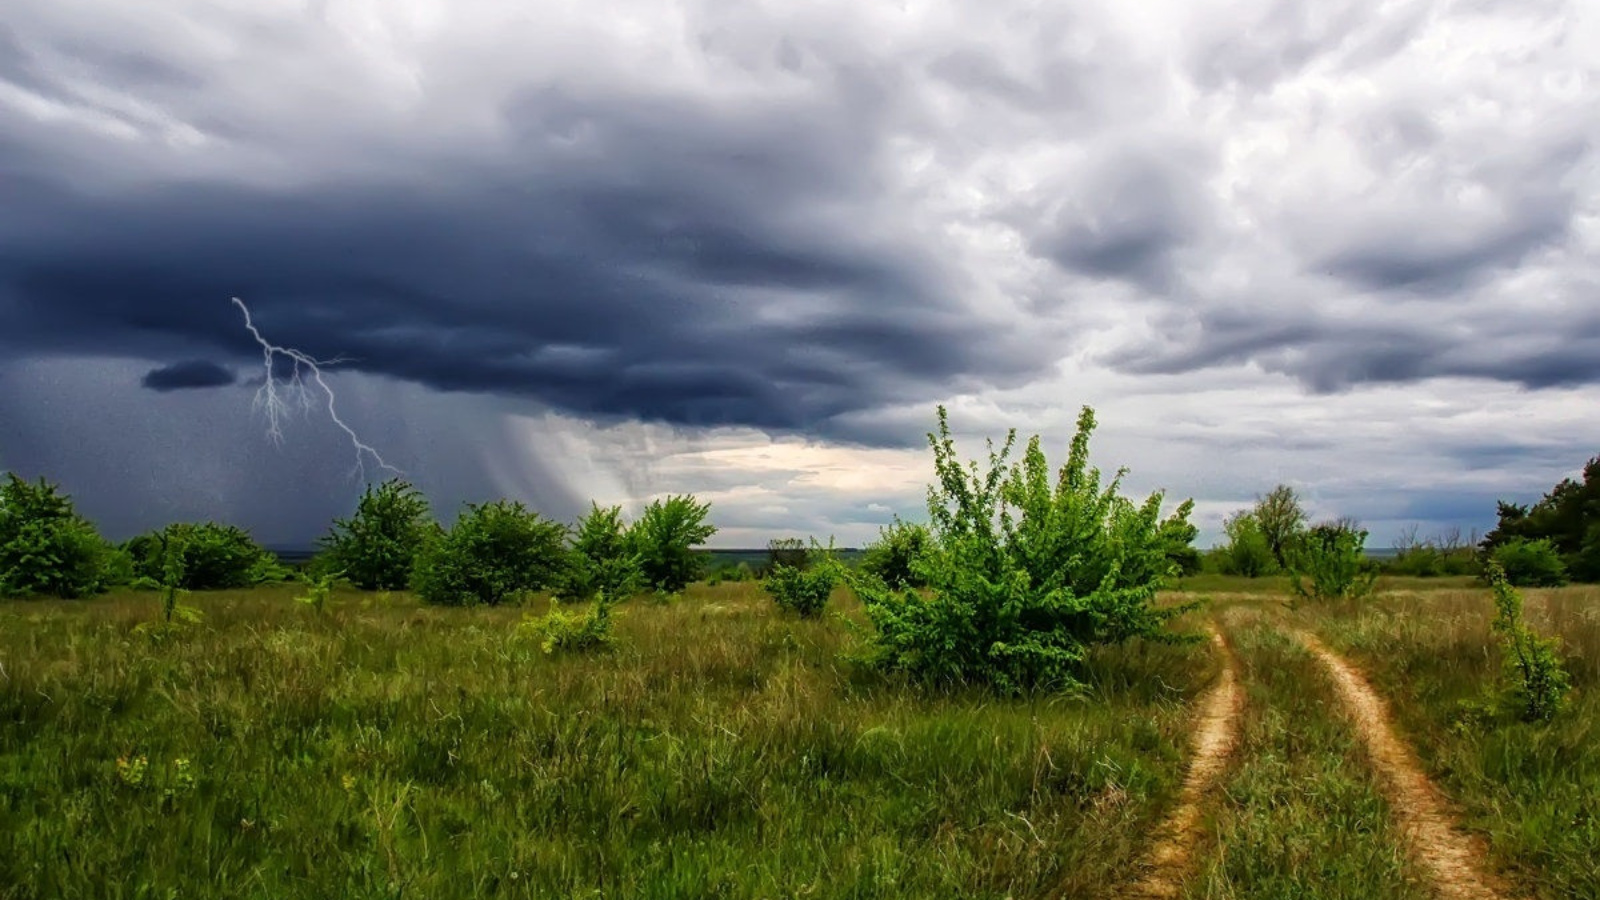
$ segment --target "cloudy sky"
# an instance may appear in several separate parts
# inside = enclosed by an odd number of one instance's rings
[[[720,546],[752,546],[791,533],[862,543],[895,513],[917,515],[932,465],[923,439],[941,402],[973,452],[1009,427],[1044,435],[1058,458],[1080,405],[1097,408],[1096,462],[1130,468],[1129,487],[1195,498],[1206,544],[1226,514],[1280,481],[1298,487],[1316,514],[1360,517],[1382,546],[1403,528],[1488,527],[1496,498],[1532,499],[1600,449],[1600,6],[1580,0],[1154,0],[1147,2],[528,0],[8,0],[0,28],[0,467],[61,482],[113,537],[179,519],[217,518],[248,526],[266,543],[305,543],[360,494],[354,449],[322,409],[293,409],[276,444],[254,399],[267,367],[232,297],[243,299],[266,340],[324,359],[342,420],[450,514],[464,501],[513,496],[563,519],[588,506],[687,490],[712,501]]]

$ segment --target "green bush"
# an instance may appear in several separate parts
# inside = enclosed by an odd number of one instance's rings
[[[1497,563],[1490,562],[1485,572],[1493,591],[1497,614],[1492,626],[1501,637],[1506,652],[1505,666],[1511,686],[1508,696],[1522,717],[1530,721],[1548,721],[1559,711],[1570,688],[1570,679],[1559,654],[1559,642],[1552,638],[1541,638],[1528,629],[1522,619],[1522,598],[1509,582]]]
[[[844,567],[837,561],[831,541],[827,548],[813,545],[807,556],[807,565],[801,567],[780,563],[773,566],[771,572],[762,582],[762,587],[782,610],[795,613],[803,618],[816,617],[824,611],[834,589],[844,577]]]
[[[437,528],[417,557],[412,587],[425,602],[456,606],[484,604],[491,605],[519,601],[530,593],[552,585],[565,566],[566,527],[526,509],[522,503],[503,500],[480,504],[469,504],[447,532]]]
[[[562,599],[570,601],[586,601],[602,594],[616,602],[630,597],[638,590],[643,579],[639,554],[632,549],[619,507],[602,508],[592,503],[591,511],[577,523],[573,533],[571,546],[557,592]]]
[[[1495,547],[1490,554],[1493,565],[1499,567],[1507,581],[1512,585],[1522,587],[1550,587],[1563,585],[1568,582],[1568,574],[1560,554],[1551,541],[1544,539],[1530,540],[1522,538],[1512,538]]]
[[[676,594],[697,579],[704,564],[702,556],[692,550],[714,535],[717,529],[706,521],[711,505],[697,503],[692,496],[673,496],[651,502],[629,532],[629,542],[633,551],[639,555],[641,569],[646,585],[660,594]]]
[[[858,574],[852,582],[875,629],[872,661],[935,683],[987,683],[1004,692],[1076,685],[1075,673],[1090,644],[1119,642],[1134,637],[1166,638],[1165,624],[1185,608],[1156,606],[1156,592],[1176,570],[1167,556],[1160,492],[1137,504],[1119,494],[1122,471],[1103,487],[1099,470],[1088,467],[1088,441],[1095,425],[1092,409],[1083,408],[1066,464],[1053,477],[1036,436],[1016,465],[1006,464],[1015,440],[1014,430],[998,452],[991,443],[987,472],[959,460],[949,433],[946,410],[939,408],[937,434],[929,433],[938,481],[929,490],[931,544],[922,569],[928,580],[928,595],[888,588],[879,578]]]
[[[99,593],[118,573],[116,554],[88,521],[76,513],[70,499],[43,478],[31,483],[9,472],[0,486],[0,596],[17,597],[40,595],[74,598]]]
[[[364,590],[401,590],[409,584],[417,556],[430,533],[433,524],[427,499],[408,482],[395,477],[376,487],[367,486],[351,519],[335,519],[328,534],[320,540],[323,558],[319,567],[342,571],[352,584]]]
[[[587,652],[609,647],[613,643],[612,612],[617,600],[601,593],[591,610],[580,613],[565,612],[553,601],[545,617],[527,618],[518,626],[518,634],[537,640],[546,654],[561,652]]]
[[[1462,540],[1458,529],[1429,539],[1418,539],[1415,526],[1396,540],[1397,555],[1382,564],[1382,568],[1387,574],[1412,577],[1436,577],[1480,575],[1482,571],[1481,561],[1470,542]]]
[[[136,577],[164,584],[170,575],[166,567],[167,552],[175,553],[181,566],[181,579],[176,586],[187,591],[233,589],[284,579],[289,573],[272,555],[257,545],[247,532],[235,526],[206,522],[202,523],[173,523],[159,530],[132,539],[123,546],[133,559]]]
[[[1319,601],[1362,597],[1371,592],[1378,573],[1376,566],[1365,556],[1364,543],[1369,533],[1348,523],[1336,522],[1316,525],[1298,537],[1288,553],[1291,586],[1295,594],[1302,599]]]
[[[1273,548],[1254,513],[1249,511],[1240,511],[1224,522],[1224,532],[1228,540],[1226,544],[1214,551],[1218,567],[1222,574],[1255,578],[1277,573],[1279,569]]]
[[[858,567],[860,571],[878,577],[889,587],[897,590],[922,587],[928,582],[920,571],[921,561],[931,542],[931,535],[926,525],[904,522],[896,518],[891,525],[880,529],[880,538],[865,548]]]

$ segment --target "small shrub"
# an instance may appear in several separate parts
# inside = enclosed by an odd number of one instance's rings
[[[626,599],[638,591],[643,579],[640,556],[630,545],[620,507],[602,508],[593,503],[590,513],[579,521],[574,531],[565,569],[556,592],[565,601],[587,601],[601,594],[617,600]]]
[[[781,609],[798,614],[802,619],[819,616],[825,608],[834,589],[844,576],[843,567],[835,557],[831,542],[827,549],[814,545],[808,555],[809,565],[803,568],[780,563],[775,565],[770,573],[762,582],[762,587],[774,600]]]
[[[920,588],[927,584],[927,579],[920,570],[931,541],[931,535],[926,525],[905,522],[896,518],[891,525],[881,528],[879,539],[865,548],[858,567],[861,572],[875,576],[892,589]]]
[[[319,575],[306,577],[307,594],[295,596],[295,601],[310,608],[319,615],[323,612],[330,597],[337,581],[343,574],[342,572],[333,572]]]
[[[1296,541],[1290,552],[1290,577],[1292,590],[1299,598],[1315,601],[1357,598],[1370,594],[1378,573],[1376,567],[1365,557],[1364,544],[1368,532],[1346,523],[1325,523],[1313,527]]]
[[[670,594],[678,593],[698,578],[704,563],[702,556],[693,550],[714,535],[717,529],[706,521],[711,505],[696,502],[691,495],[669,497],[651,502],[628,533],[631,549],[638,554],[644,581],[654,591]]]
[[[1565,585],[1568,581],[1568,575],[1560,554],[1548,539],[1529,540],[1522,538],[1513,538],[1493,548],[1490,555],[1493,565],[1498,567],[1509,584],[1520,587],[1551,587]]]
[[[367,486],[353,516],[348,519],[336,519],[320,542],[328,567],[344,571],[347,579],[359,589],[371,591],[404,589],[409,583],[416,559],[430,533],[433,523],[427,499],[408,482],[395,477],[376,487]]]
[[[1522,598],[1509,582],[1497,563],[1491,562],[1487,570],[1497,612],[1492,628],[1500,635],[1506,652],[1505,663],[1508,680],[1512,681],[1509,697],[1524,719],[1531,721],[1548,721],[1560,710],[1570,689],[1570,680],[1559,654],[1559,642],[1553,638],[1541,638],[1528,629],[1522,619]]]
[[[519,634],[539,641],[542,650],[547,654],[559,652],[587,652],[609,647],[613,641],[612,614],[616,601],[601,593],[592,608],[584,612],[565,612],[554,600],[546,615],[538,618],[526,618],[518,627]]]
[[[502,501],[468,505],[449,531],[436,533],[419,554],[414,574],[414,589],[425,602],[444,605],[494,605],[522,600],[528,593],[550,586],[565,567],[566,527],[526,509],[520,502]]]
[[[127,577],[116,569],[113,549],[99,536],[92,524],[75,512],[70,498],[43,478],[31,483],[9,472],[0,486],[0,597],[46,595],[72,599],[102,592],[113,577]]]

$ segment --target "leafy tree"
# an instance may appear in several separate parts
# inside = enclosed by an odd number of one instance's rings
[[[1224,532],[1229,542],[1219,549],[1219,567],[1224,574],[1255,578],[1281,571],[1269,541],[1253,511],[1241,511],[1224,521]]]
[[[113,574],[114,552],[87,520],[76,513],[69,496],[60,493],[58,487],[42,478],[32,483],[8,472],[0,486],[0,596],[13,597],[40,595],[76,598],[101,592]]]
[[[1505,541],[1494,548],[1489,555],[1490,560],[1503,574],[1503,578],[1511,585],[1523,587],[1551,587],[1565,585],[1569,579],[1562,557],[1551,542],[1546,539],[1530,540],[1518,537]]]
[[[1030,441],[1021,461],[1008,466],[1015,431],[997,452],[991,442],[987,471],[959,460],[949,431],[946,410],[938,409],[938,432],[929,434],[938,480],[928,489],[931,543],[923,565],[930,596],[887,587],[879,578],[857,576],[853,583],[876,630],[873,661],[933,682],[983,682],[1005,691],[1076,684],[1074,672],[1091,644],[1117,642],[1134,637],[1163,637],[1165,623],[1183,609],[1156,607],[1156,591],[1174,571],[1163,536],[1160,492],[1137,504],[1119,493],[1123,471],[1102,487],[1100,471],[1088,466],[1088,441],[1096,423],[1091,408],[1083,408],[1066,463],[1052,476],[1037,436]]]
[[[1299,536],[1304,532],[1307,521],[1307,517],[1293,488],[1280,484],[1264,496],[1259,497],[1253,511],[1255,522],[1271,553],[1277,568],[1281,570],[1289,568],[1289,555]]]
[[[1323,600],[1361,597],[1371,592],[1377,576],[1377,569],[1365,556],[1364,543],[1369,533],[1349,522],[1340,521],[1316,525],[1300,536],[1290,550],[1289,567],[1292,588],[1297,595],[1308,600]]]
[[[412,586],[425,602],[444,605],[494,605],[521,600],[528,593],[550,586],[564,569],[567,528],[526,509],[521,503],[502,500],[480,504],[468,504],[449,531],[436,530],[417,557]]]
[[[639,556],[645,583],[661,594],[676,594],[698,578],[704,561],[693,549],[702,544],[716,533],[716,527],[706,522],[711,505],[698,503],[691,495],[669,497],[651,502],[629,532],[630,545]]]
[[[865,548],[858,567],[862,572],[879,577],[889,588],[900,589],[924,587],[927,579],[919,570],[922,558],[929,548],[933,536],[925,525],[901,521],[898,517],[889,526],[881,528],[879,539]]]
[[[351,583],[364,590],[401,590],[408,585],[416,559],[428,536],[433,523],[427,499],[411,484],[399,478],[393,478],[376,487],[369,484],[358,502],[355,514],[347,519],[336,519],[321,541],[326,568],[341,571]]]
[[[600,596],[613,601],[622,601],[637,591],[643,578],[639,554],[632,549],[620,507],[602,508],[592,503],[591,511],[579,521],[572,535],[572,543],[558,593],[564,600],[577,601],[588,600]]]
[[[1600,457],[1594,457],[1583,467],[1581,480],[1566,478],[1535,504],[1528,506],[1505,502],[1498,503],[1498,526],[1486,535],[1482,545],[1484,551],[1492,553],[1496,548],[1517,538],[1528,540],[1548,540],[1561,557],[1564,567],[1572,578],[1587,582],[1600,581]]]
[[[158,584],[166,584],[173,575],[168,566],[169,557],[176,557],[179,573],[177,587],[185,591],[234,589],[278,579],[288,571],[277,564],[275,557],[256,544],[247,532],[235,526],[206,522],[202,523],[176,523],[132,539],[123,546],[133,558],[135,572],[139,577]]]

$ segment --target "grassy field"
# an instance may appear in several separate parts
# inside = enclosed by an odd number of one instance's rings
[[[1182,776],[1189,701],[1210,682],[1216,663],[1204,645],[1130,645],[1093,658],[1087,695],[1001,700],[979,692],[931,696],[848,663],[853,633],[838,617],[812,623],[784,617],[750,584],[698,585],[672,606],[639,601],[624,607],[615,652],[583,657],[548,656],[516,629],[527,609],[425,609],[408,597],[339,593],[321,617],[291,601],[291,587],[192,596],[205,620],[163,641],[135,629],[155,615],[156,596],[129,592],[91,600],[0,603],[0,897],[932,897],[1085,896],[1124,876]]]
[[[695,585],[680,602],[625,604],[612,652],[550,657],[517,626],[544,608],[425,608],[409,596],[338,592],[322,616],[292,601],[291,586],[191,596],[205,619],[165,639],[140,628],[156,615],[156,595],[126,592],[92,600],[0,602],[0,897],[1094,897],[1134,877],[1183,777],[1195,703],[1222,665],[1208,644],[1131,644],[1094,655],[1084,695],[999,699],[979,691],[930,694],[852,663],[861,611],[842,590],[829,617],[811,622],[783,616],[753,584]],[[1527,591],[1529,623],[1562,639],[1575,686],[1572,705],[1551,725],[1529,725],[1494,710],[1500,663],[1488,591],[1461,581],[1396,581],[1368,602],[1290,608],[1269,584],[1213,579],[1209,607],[1184,622],[1216,621],[1234,649],[1243,702],[1237,747],[1205,805],[1184,895],[1193,898],[1430,897],[1327,675],[1290,634],[1307,630],[1365,670],[1466,829],[1488,839],[1492,866],[1530,897],[1600,897],[1600,588]]]
[[[1529,894],[1543,898],[1600,897],[1600,684],[1600,588],[1588,587],[1525,591],[1527,620],[1539,633],[1559,635],[1574,685],[1570,707],[1551,724],[1528,724],[1497,711],[1492,693],[1501,673],[1501,657],[1489,625],[1494,613],[1486,589],[1395,593],[1369,603],[1298,609],[1291,617],[1363,667],[1389,701],[1398,722],[1440,786],[1462,809],[1464,825],[1488,837],[1495,863]]]

